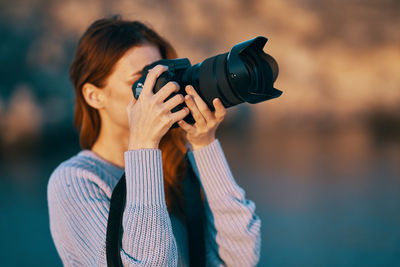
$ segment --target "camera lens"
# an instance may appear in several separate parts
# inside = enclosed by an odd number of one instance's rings
[[[234,46],[229,53],[220,54],[209,58],[200,63],[186,69],[182,77],[183,84],[192,84],[198,93],[207,104],[212,111],[213,109],[212,99],[216,98],[220,98],[225,107],[230,107],[245,102],[256,103],[268,100],[279,96],[283,93],[272,86],[278,75],[279,71],[278,64],[272,56],[263,52],[263,48],[267,40],[265,37],[257,37]]]
[[[145,80],[149,69],[159,64],[168,66],[168,77],[162,74],[157,81],[153,90],[155,94],[164,85],[169,81],[175,81],[179,83],[181,89],[179,93],[186,95],[184,87],[191,84],[208,106],[210,110],[214,110],[212,101],[216,98],[220,99],[225,107],[230,107],[245,102],[254,104],[275,98],[280,96],[283,92],[273,87],[279,72],[278,64],[275,59],[268,54],[264,53],[263,48],[267,42],[267,38],[261,36],[235,45],[230,52],[221,54],[208,58],[202,62],[192,66],[187,58],[179,59],[165,59],[155,62],[144,68],[142,77],[132,86],[135,98],[139,97],[141,86]],[[193,125],[194,120],[190,113],[184,120]]]

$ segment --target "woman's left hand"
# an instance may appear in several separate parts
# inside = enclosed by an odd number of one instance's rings
[[[192,147],[193,150],[195,150],[206,146],[215,140],[215,133],[218,126],[223,120],[227,111],[218,97],[213,100],[213,104],[215,109],[215,113],[211,112],[207,105],[201,98],[197,93],[192,86],[188,85],[185,89],[187,93],[185,97],[185,104],[189,109],[195,121],[194,125],[189,124],[183,120],[179,120],[178,124],[186,133],[186,137]]]

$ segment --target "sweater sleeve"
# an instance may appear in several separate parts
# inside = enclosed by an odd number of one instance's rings
[[[151,149],[141,149],[125,152],[125,166],[127,189],[126,205],[123,216],[123,230],[121,254],[122,261],[124,266],[177,266],[177,248],[165,202],[161,156],[161,150]],[[50,227],[56,247],[65,266],[106,266],[105,241],[110,199],[107,195],[96,183],[96,173],[86,168],[72,166],[68,166],[55,171],[50,179],[48,187],[48,196],[50,219]]]
[[[256,266],[259,260],[260,253],[261,239],[260,229],[261,227],[261,221],[255,213],[255,205],[252,201],[245,198],[245,191],[237,185],[229,167],[222,149],[218,140],[203,148],[189,152],[188,155],[196,174],[199,179],[204,192],[206,201],[205,210],[205,228],[206,252],[207,266]]]

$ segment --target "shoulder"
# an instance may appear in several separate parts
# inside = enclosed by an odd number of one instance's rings
[[[112,190],[111,186],[104,177],[104,170],[90,158],[84,156],[82,152],[61,163],[52,173],[48,182],[47,190],[49,199],[52,195],[63,196],[67,198],[72,197],[76,194],[86,194],[92,191],[102,191],[107,197],[111,197]]]

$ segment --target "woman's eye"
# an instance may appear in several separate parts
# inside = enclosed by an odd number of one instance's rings
[[[139,77],[135,77],[135,78],[128,80],[127,83],[131,88],[135,82],[139,79]]]

